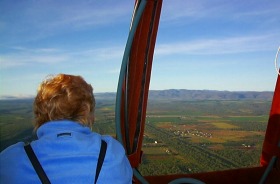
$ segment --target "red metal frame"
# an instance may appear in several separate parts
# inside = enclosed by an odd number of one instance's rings
[[[160,15],[161,10],[162,0],[147,0],[147,4],[143,13],[134,37],[133,44],[131,50],[129,59],[128,74],[128,89],[125,89],[125,81],[124,84],[122,95],[121,121],[122,127],[122,135],[125,135],[125,110],[124,106],[125,102],[125,91],[128,91],[127,98],[128,119],[129,125],[129,137],[130,147],[133,147],[134,135],[139,133],[138,145],[136,151],[132,153],[129,153],[128,157],[132,166],[136,169],[141,161],[142,150],[141,150],[145,124],[146,112],[147,103],[150,79],[151,72],[153,59],[154,50],[156,39]],[[123,142],[125,145],[127,141],[125,141],[126,137],[123,137]],[[137,129],[137,123],[140,123],[141,127]]]
[[[277,80],[273,99],[271,107],[270,115],[266,131],[265,139],[264,140],[261,158],[261,165],[263,166],[267,166],[273,156],[278,156],[279,159],[280,157],[280,107],[280,75],[278,75],[278,79]]]

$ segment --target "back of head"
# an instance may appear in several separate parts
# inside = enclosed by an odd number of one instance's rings
[[[38,92],[33,105],[34,109],[35,121],[35,129],[39,128],[43,124],[50,121],[57,120],[61,120],[66,119],[75,121],[80,123],[86,126],[91,126],[93,122],[94,111],[95,105],[95,100],[93,94],[93,89],[90,84],[86,83],[82,77],[78,76],[69,75],[63,74],[58,74],[43,81],[39,87]]]

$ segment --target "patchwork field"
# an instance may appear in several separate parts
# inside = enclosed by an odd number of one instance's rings
[[[139,170],[145,175],[151,175],[151,170],[161,170],[162,174],[168,171],[172,173],[191,173],[196,172],[221,170],[245,167],[251,167],[259,165],[260,156],[268,118],[269,106],[270,102],[244,101],[246,102],[234,101],[214,101],[184,102],[179,101],[172,104],[169,102],[161,102],[150,104],[148,110],[143,148],[144,152],[144,161]],[[152,164],[160,154],[161,159],[165,160],[166,166]],[[167,106],[171,107],[167,113]],[[149,152],[153,146],[153,153]],[[166,151],[163,156],[163,150]],[[253,105],[258,103],[258,106]],[[169,160],[170,157],[174,158]]]

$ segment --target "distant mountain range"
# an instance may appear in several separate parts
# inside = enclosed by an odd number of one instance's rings
[[[265,92],[244,91],[238,91],[234,92],[228,91],[205,90],[196,90],[176,89],[171,89],[167,90],[154,90],[150,91],[149,96],[150,99],[160,99],[164,98],[171,99],[177,100],[175,99],[188,100],[272,100],[273,94],[273,92],[269,92],[265,91]]]
[[[149,99],[152,100],[164,100],[162,99],[171,100],[266,100],[271,101],[273,97],[273,92],[269,91],[260,92],[252,91],[227,91],[205,90],[197,90],[175,89],[169,89],[167,90],[150,90],[149,93]],[[115,97],[116,93],[97,93],[96,95],[95,93],[96,99],[115,99]]]
[[[271,101],[273,97],[273,92],[269,91],[260,92],[252,91],[227,91],[205,90],[197,90],[177,89],[170,89],[166,90],[150,90],[149,93],[149,100],[165,100],[163,99],[170,100],[266,100]],[[116,92],[107,92],[105,93],[95,93],[95,98],[98,100],[114,100],[116,96]],[[7,100],[28,99],[32,99],[35,97],[28,96],[28,98],[10,96],[7,96],[0,98],[0,100]]]

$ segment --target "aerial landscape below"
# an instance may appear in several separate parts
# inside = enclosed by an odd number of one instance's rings
[[[142,148],[144,152],[141,165],[139,169],[143,175],[157,175],[181,173],[192,173],[221,170],[246,167],[258,166],[260,158],[273,92],[237,92],[202,90],[182,90],[173,89],[171,90],[150,90],[147,110],[145,132]],[[33,99],[18,99],[16,100],[1,100],[0,111],[1,145],[1,151],[10,145],[20,141],[29,142],[36,138],[32,125],[33,118],[32,107]],[[96,93],[96,121],[94,125],[94,130],[102,134],[108,134],[115,136],[114,110],[115,106],[115,93]]]

